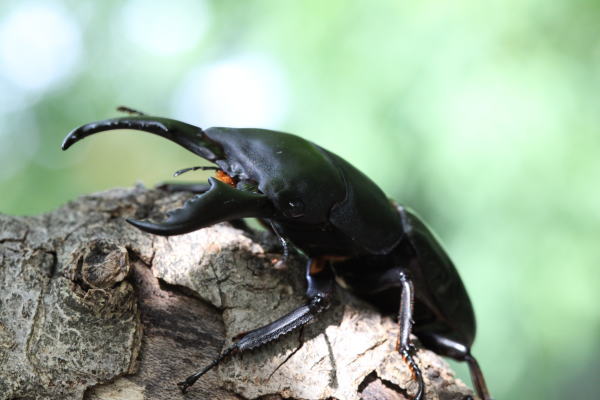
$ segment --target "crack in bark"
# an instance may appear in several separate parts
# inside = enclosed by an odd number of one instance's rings
[[[363,351],[355,356],[355,359],[350,362],[345,366],[348,366],[357,362],[360,362],[362,357],[366,355],[367,353],[372,351],[376,348],[386,343],[388,339],[384,338],[381,338],[378,340]]]
[[[45,318],[45,313],[43,305],[46,290],[49,285],[49,281],[42,284],[37,300],[32,324],[28,334],[25,346],[26,351],[25,355],[28,362],[33,370],[41,377],[42,373],[38,368],[37,363],[32,359],[34,354],[31,350],[33,345],[32,342],[34,336],[36,332],[40,329],[41,319]]]
[[[71,235],[78,231],[81,228],[89,224],[89,221],[87,221],[77,225],[73,228],[64,236],[63,241],[65,242],[70,239]]]
[[[269,379],[286,363],[302,348],[304,344],[303,337],[304,330],[304,326],[301,326],[300,328],[298,340],[298,346],[276,367],[268,377],[267,380],[271,380]]]
[[[372,371],[362,381],[357,388],[357,392],[361,394],[361,399],[370,400],[377,400],[382,397],[390,398],[389,395],[393,396],[393,399],[412,399],[412,397],[407,390],[392,382],[379,376],[376,371]],[[389,389],[393,394],[386,393]]]
[[[48,273],[48,278],[52,279],[56,277],[57,276],[58,268],[58,257],[56,251],[45,251],[47,255],[48,254],[52,256],[52,260]]]
[[[337,372],[337,365],[333,352],[332,346],[326,331],[323,334],[327,345],[330,362],[332,366],[329,379],[329,386],[338,388],[339,382],[338,384]]]
[[[26,242],[28,236],[30,231],[27,227],[24,232],[22,237],[11,237],[0,239],[0,244],[7,243],[22,243]]]
[[[227,281],[229,277],[224,278],[223,280],[219,280],[219,278],[214,267],[211,263],[210,267],[211,271],[212,271],[215,278],[216,285],[220,300],[220,307],[217,308],[223,309],[227,307],[225,304],[225,297],[223,292],[221,286],[222,283]]]

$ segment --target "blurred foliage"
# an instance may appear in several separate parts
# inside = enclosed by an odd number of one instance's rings
[[[529,399],[598,398],[600,384],[596,378],[600,350],[599,263],[600,187],[594,185],[599,175],[600,2],[583,0],[475,2],[469,1],[260,1],[126,1],[81,2],[73,0],[39,2],[6,0],[0,6],[0,212],[12,214],[42,214],[81,194],[142,182],[149,186],[168,179],[173,170],[197,164],[196,157],[160,138],[124,132],[96,136],[62,154],[58,145],[69,130],[82,123],[116,116],[115,107],[122,104],[153,114],[181,118],[200,125],[251,125],[295,132],[345,157],[379,183],[391,197],[416,209],[443,238],[471,293],[480,326],[475,348],[495,397]],[[206,179],[203,174],[189,173],[185,179]],[[468,383],[464,365],[458,367]]]

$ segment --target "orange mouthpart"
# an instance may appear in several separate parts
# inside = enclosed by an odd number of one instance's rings
[[[218,169],[220,170],[216,170],[215,174],[215,178],[222,182],[223,182],[235,188],[236,184],[236,183],[234,178],[230,176],[222,170]]]

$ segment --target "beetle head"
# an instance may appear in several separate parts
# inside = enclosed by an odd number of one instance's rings
[[[132,129],[156,134],[172,141],[216,165],[219,169],[217,175],[220,179],[209,178],[210,187],[207,192],[194,197],[181,208],[170,212],[166,220],[159,223],[146,221],[128,220],[133,225],[145,231],[161,235],[172,235],[190,232],[219,222],[247,217],[272,219],[282,222],[317,225],[327,223],[331,207],[345,198],[345,187],[344,178],[322,149],[312,143],[294,135],[259,129],[211,128],[204,130],[195,126],[171,119],[143,116],[133,116],[100,121],[84,125],[72,131],[63,141],[61,149],[65,150],[78,141],[97,132],[119,129]]]

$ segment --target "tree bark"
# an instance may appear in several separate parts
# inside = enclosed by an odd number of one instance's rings
[[[175,383],[209,363],[236,334],[264,325],[304,302],[303,260],[292,255],[286,270],[275,270],[273,260],[277,256],[278,244],[268,233],[239,230],[225,223],[184,235],[165,238],[143,233],[124,222],[124,217],[161,219],[166,209],[178,208],[189,196],[139,188],[116,189],[80,198],[50,213],[34,217],[0,216],[0,399],[87,399],[91,400],[144,399],[406,399],[417,390],[409,369],[394,349],[397,332],[397,324],[339,288],[333,305],[315,322],[251,352],[236,355],[200,379],[184,396]],[[416,360],[424,373],[428,399],[463,399],[472,392],[456,378],[445,362],[432,352],[419,348]]]

